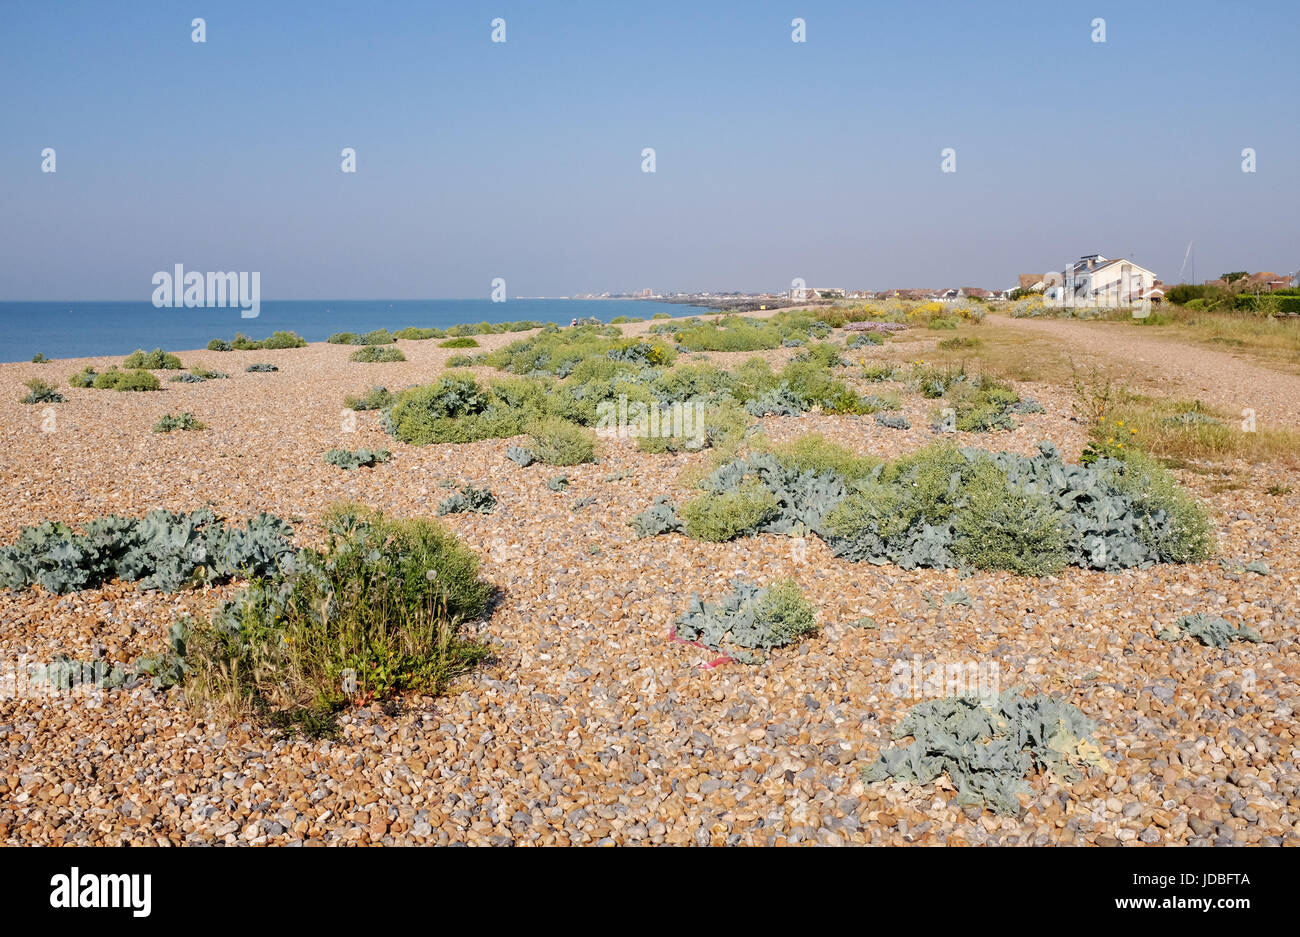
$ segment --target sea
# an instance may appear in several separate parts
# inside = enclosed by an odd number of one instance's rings
[[[364,332],[383,327],[395,331],[411,326],[444,328],[461,323],[530,320],[568,325],[575,318],[595,317],[606,323],[619,316],[650,318],[656,313],[690,314],[685,307],[645,300],[515,299],[497,303],[487,299],[437,299],[431,300],[263,300],[256,318],[242,318],[239,308],[157,308],[150,302],[0,302],[0,362],[29,361],[38,353],[52,359],[130,354],[134,349],[179,351],[203,349],[213,338],[231,340],[238,331],[253,339],[263,339],[278,330],[295,331],[309,341],[323,341],[336,332]]]

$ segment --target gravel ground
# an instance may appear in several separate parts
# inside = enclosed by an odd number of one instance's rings
[[[1082,320],[1013,318],[993,314],[986,319],[991,324],[1015,328],[1060,342],[1073,350],[1123,362],[1139,372],[1138,382],[1146,391],[1161,396],[1202,399],[1236,415],[1246,408],[1254,409],[1260,421],[1293,428],[1300,427],[1300,376],[1269,366],[1257,358],[1180,341],[1175,338],[1145,334],[1135,328],[1109,323]]]
[[[1180,477],[1211,508],[1225,561],[1109,574],[1072,570],[1048,579],[855,565],[832,558],[821,541],[765,536],[719,545],[674,536],[635,541],[626,521],[660,494],[687,495],[679,476],[706,455],[643,455],[628,443],[609,442],[601,465],[518,468],[503,456],[509,440],[415,449],[392,441],[369,412],[343,431],[342,396],[379,383],[395,389],[434,378],[453,351],[429,342],[401,342],[407,363],[353,364],[342,345],[259,352],[181,352],[183,361],[230,372],[231,378],[140,395],[61,387],[69,402],[53,406],[54,430],[42,432],[42,407],[17,404],[26,377],[59,381],[86,363],[104,367],[119,358],[0,365],[0,543],[31,522],[210,505],[233,519],[266,510],[293,520],[303,543],[328,504],[348,497],[402,516],[432,515],[447,478],[489,487],[501,502],[493,515],[452,515],[444,521],[478,552],[504,599],[482,629],[497,656],[447,697],[351,711],[338,741],[281,740],[252,725],[225,727],[146,687],[109,692],[100,699],[0,699],[0,839],[6,843],[471,844],[1296,844],[1300,826],[1294,595],[1300,574],[1299,494],[1266,495],[1265,488],[1292,480],[1288,466],[1237,464]],[[863,784],[858,777],[914,702],[891,689],[893,667],[916,660],[994,667],[1003,688],[1020,684],[1062,694],[1101,725],[1097,738],[1115,769],[1068,785],[1040,777],[1019,819],[957,805],[950,785]],[[235,586],[168,596],[116,584],[67,596],[0,592],[0,663],[89,653],[96,644],[122,662],[157,648],[175,616],[206,611]],[[716,655],[666,639],[692,593],[718,598],[736,576],[762,584],[791,574],[819,611],[820,634],[757,665],[698,666]],[[904,398],[914,429],[895,432],[867,419],[817,414],[763,421],[774,440],[817,430],[859,451],[889,458],[929,443],[928,400]],[[1047,386],[1022,386],[1047,408],[1010,433],[959,438],[962,443],[1029,452],[1038,439],[1052,439],[1072,459],[1085,441],[1064,394]],[[1257,627],[1266,641],[1222,650],[1154,639],[1154,632],[1197,610]],[[347,473],[321,461],[334,448],[391,447],[392,462]],[[188,409],[210,426],[202,432],[150,433],[160,415]],[[1160,358],[1169,369],[1206,360],[1201,350]],[[945,606],[940,597],[962,587],[974,604]],[[1254,558],[1268,563],[1269,575],[1231,571]],[[276,362],[279,373],[244,374],[250,361]],[[563,494],[545,487],[559,470],[572,482]],[[490,349],[520,336],[479,337]],[[588,495],[596,502],[577,513],[571,503]],[[1250,378],[1252,395],[1273,392]],[[914,341],[919,357],[935,337]]]

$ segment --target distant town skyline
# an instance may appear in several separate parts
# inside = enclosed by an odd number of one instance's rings
[[[506,3],[339,5],[210,0],[190,12],[160,1],[115,5],[10,0],[0,12],[0,71],[5,127],[0,154],[0,300],[149,300],[155,270],[259,271],[264,299],[482,298],[500,277],[510,298],[657,289],[787,291],[794,279],[855,289],[1015,285],[1018,274],[1056,270],[1089,251],[1130,259],[1174,283],[1192,241],[1198,281],[1243,268],[1291,273],[1300,268],[1300,127],[1294,49],[1300,46],[1300,22],[1281,0],[1225,6],[1200,0],[1172,6],[937,2],[880,9],[840,0],[709,6],[673,0],[633,9],[585,0],[557,5]]]

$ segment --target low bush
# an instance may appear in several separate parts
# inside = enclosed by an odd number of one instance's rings
[[[326,463],[334,465],[345,470],[354,470],[361,467],[372,467],[377,464],[388,461],[391,457],[391,453],[387,449],[375,450],[364,448],[353,451],[336,448],[326,452],[323,458]]]
[[[68,382],[71,386],[81,388],[90,388],[94,386],[94,381],[98,375],[89,365],[81,371],[69,376]]]
[[[367,345],[360,348],[349,356],[349,361],[365,363],[387,363],[405,361],[405,357],[401,350],[395,347],[389,348],[376,345]]]
[[[48,363],[54,360],[49,358],[42,353],[37,353],[32,357],[31,362],[34,363]]]
[[[292,331],[275,331],[271,336],[261,342],[261,346],[266,349],[285,349],[306,347],[308,343],[303,337]]]
[[[478,557],[438,523],[425,519],[399,520],[350,504],[334,509],[326,519],[328,541],[323,551],[301,550],[292,571],[278,579],[257,579],[208,619],[195,622],[184,647],[185,694],[197,703],[214,705],[226,718],[263,717],[278,726],[313,732],[328,730],[334,714],[353,700],[383,700],[404,692],[438,694],[488,655],[487,647],[462,634],[464,622],[484,615],[492,588],[480,577]]]
[[[759,588],[739,580],[733,583],[735,591],[716,603],[702,603],[697,595],[692,597],[687,612],[674,624],[674,635],[681,640],[698,642],[713,649],[728,652],[730,657],[743,662],[757,662],[758,658],[748,652],[787,646],[817,631],[815,612],[793,579],[783,579],[766,588]]]
[[[475,338],[465,336],[453,337],[439,343],[439,347],[448,348],[475,348],[480,347],[479,343]]]
[[[398,340],[426,340],[444,337],[446,333],[441,328],[429,328],[407,327],[395,333],[393,337]]]
[[[777,498],[771,491],[757,481],[745,481],[734,490],[723,492],[707,492],[681,505],[680,514],[685,532],[693,538],[714,542],[724,542],[753,531],[779,513]]]
[[[345,395],[344,406],[348,409],[359,411],[381,410],[392,405],[395,398],[385,387],[377,385],[362,395]]]
[[[262,362],[249,364],[245,369],[246,373],[265,373],[278,372],[279,368],[273,364]]]
[[[142,370],[132,371],[122,371],[112,366],[110,370],[93,376],[92,386],[97,389],[112,389],[123,392],[150,391],[156,391],[160,389],[161,385],[157,377],[147,371]]]
[[[569,466],[595,461],[595,437],[592,432],[578,425],[558,417],[549,417],[534,424],[529,428],[530,438],[529,451],[541,462],[548,465]]]
[[[146,352],[138,349],[126,358],[123,363],[123,367],[132,370],[156,370],[160,369],[173,370],[182,368],[183,366],[178,356],[165,352],[159,347],[150,352]]]
[[[834,468],[785,464],[769,453],[756,453],[720,467],[701,484],[705,493],[680,509],[687,534],[714,541],[756,533],[814,533],[826,540],[833,553],[852,561],[889,562],[906,568],[958,566],[1005,569],[1028,575],[1046,575],[1066,565],[1108,570],[1205,560],[1214,546],[1207,514],[1156,463],[1139,455],[1124,460],[1102,459],[1090,466],[1064,464],[1051,443],[1040,443],[1037,457],[935,446],[873,469],[866,476],[848,480]]]
[[[160,418],[151,431],[157,433],[167,433],[177,430],[191,431],[205,429],[206,425],[200,421],[191,413],[187,411],[182,413],[178,416],[167,414]]]
[[[477,488],[470,483],[442,501],[436,509],[439,516],[455,513],[472,512],[486,514],[491,513],[497,505],[497,499],[490,490]]]
[[[472,375],[461,372],[447,372],[436,383],[408,389],[397,396],[382,418],[386,431],[407,444],[461,443],[491,438],[505,438],[522,434],[525,426],[545,414],[547,385],[531,380],[502,380],[490,382],[487,387],[480,386]]]
[[[223,582],[233,577],[271,574],[292,557],[291,530],[282,520],[262,513],[251,519],[242,527],[226,526],[211,510],[201,509],[185,515],[155,509],[139,520],[112,515],[84,523],[79,532],[64,524],[52,522],[21,529],[15,544],[0,548],[0,587],[19,590],[38,584],[49,591],[60,594],[97,587],[114,579],[140,582],[142,587],[172,592],[191,585]]]
[[[208,351],[228,352],[233,350],[233,346],[231,342],[220,339],[213,339],[208,342],[206,346]]]
[[[860,456],[816,433],[809,433],[786,443],[766,446],[767,451],[771,452],[782,466],[802,472],[821,473],[831,470],[846,479],[853,480],[867,477],[881,463],[880,459],[870,456]]]
[[[890,780],[925,785],[946,774],[956,789],[956,803],[988,807],[1003,815],[1019,815],[1021,807],[1018,795],[1032,793],[1025,779],[1034,773],[1048,771],[1063,783],[1075,781],[1092,768],[1106,768],[1106,762],[1092,737],[1097,726],[1075,707],[1045,694],[1026,698],[1018,687],[992,698],[954,697],[926,701],[913,706],[892,733],[894,739],[913,738],[912,743],[884,748],[877,759],[862,770],[862,779],[868,783]]]
[[[39,378],[33,378],[23,383],[28,389],[28,393],[19,400],[24,404],[36,404],[65,402],[66,398],[56,390],[55,386]]]

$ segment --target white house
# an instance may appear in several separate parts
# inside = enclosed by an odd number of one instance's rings
[[[1068,306],[1126,306],[1150,297],[1158,279],[1154,273],[1128,260],[1110,260],[1099,254],[1083,255],[1080,260],[1067,266],[1058,284],[1054,284],[1047,290],[1046,297],[1052,303]]]

